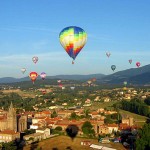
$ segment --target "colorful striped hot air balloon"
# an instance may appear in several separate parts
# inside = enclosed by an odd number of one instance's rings
[[[60,42],[62,46],[66,51],[71,58],[73,58],[74,61],[75,59],[79,53],[86,43],[87,39],[87,34],[82,28],[74,26],[70,26],[65,28],[60,32],[59,36]],[[74,64],[74,62],[71,63]]]

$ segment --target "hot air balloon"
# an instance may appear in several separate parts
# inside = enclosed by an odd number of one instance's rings
[[[74,26],[70,26],[65,28],[60,32],[59,36],[60,42],[62,46],[71,58],[73,58],[73,60],[75,60],[77,56],[86,43],[87,39],[87,34],[82,28]],[[74,64],[74,62],[71,63]]]
[[[111,54],[110,52],[106,52],[107,57],[109,58]]]
[[[115,65],[112,65],[111,68],[113,71],[117,68],[116,67]]]
[[[38,76],[38,73],[36,72],[30,72],[29,76],[33,83],[33,85]]]
[[[70,126],[69,124],[67,128],[66,129],[67,135],[72,138],[72,140],[75,138],[78,133],[79,129],[76,125],[72,124]]]
[[[89,85],[90,84],[93,82],[90,80],[87,81]]]
[[[26,72],[26,68],[22,68],[21,71],[23,74]]]
[[[92,81],[95,82],[96,80],[96,78],[92,78]]]
[[[46,73],[44,72],[43,71],[40,75],[40,77],[44,80],[46,77]]]
[[[57,80],[58,83],[61,83],[61,80]]]
[[[126,86],[127,85],[127,81],[125,81],[122,83]]]
[[[136,62],[136,66],[139,67],[140,67],[141,63],[140,62]]]
[[[38,57],[36,56],[35,55],[32,59],[32,61],[36,64],[38,61]]]
[[[129,61],[130,65],[132,63],[132,59],[130,59]]]

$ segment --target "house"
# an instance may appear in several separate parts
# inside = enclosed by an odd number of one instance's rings
[[[81,141],[81,145],[88,146],[92,145],[91,144],[91,142],[89,141]]]
[[[109,134],[109,130],[107,126],[105,125],[99,125],[98,127],[97,125],[97,129],[96,133],[99,134]]]
[[[110,100],[109,96],[108,98],[107,96],[105,99],[104,97],[104,102],[109,102]]]
[[[67,110],[63,111],[58,111],[57,113],[58,117],[67,118],[70,116],[73,111],[71,110]]]
[[[102,116],[96,111],[94,111],[88,114],[93,118],[91,119],[96,118],[100,118]]]
[[[26,145],[30,144],[34,142],[41,141],[43,139],[45,139],[44,133],[34,133],[32,134],[26,135],[23,137],[26,143]]]
[[[20,133],[18,132],[16,132],[12,130],[4,130],[0,132],[0,142],[8,142],[12,141],[16,139],[20,139]]]
[[[122,123],[125,124],[130,125],[128,126],[133,126],[134,124],[134,119],[131,117],[127,117],[129,118],[122,118]]]
[[[36,133],[43,133],[44,135],[43,134],[44,137],[43,138],[45,139],[50,137],[50,129],[48,128],[40,128],[42,129],[38,129],[37,128]]]
[[[114,132],[113,131],[117,132],[118,130],[118,124],[108,124],[107,127],[108,125],[108,129],[110,134]]]
[[[85,104],[90,104],[91,102],[90,98],[89,100],[88,98],[85,102]]]

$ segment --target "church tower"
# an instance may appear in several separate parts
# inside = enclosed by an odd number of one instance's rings
[[[17,131],[17,122],[16,115],[16,111],[13,107],[12,101],[8,111],[7,116],[7,125],[8,129],[12,130]]]

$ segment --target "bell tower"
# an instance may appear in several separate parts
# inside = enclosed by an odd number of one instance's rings
[[[17,122],[16,115],[16,111],[13,107],[12,101],[11,103],[8,111],[7,118],[7,125],[8,129],[15,131],[17,131]]]

